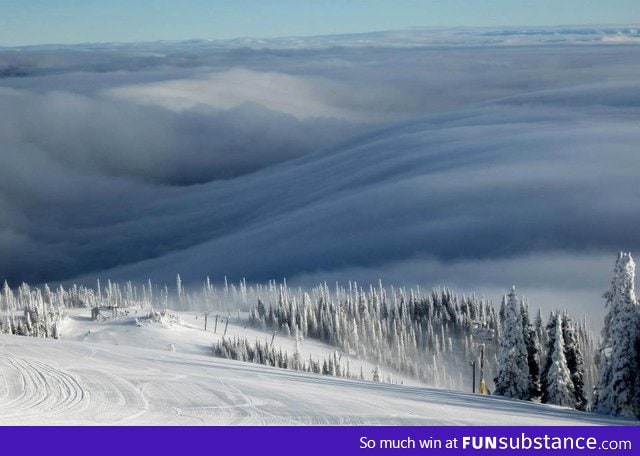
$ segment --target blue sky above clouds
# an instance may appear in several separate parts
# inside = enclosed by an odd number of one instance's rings
[[[470,26],[516,26],[582,24],[631,24],[640,22],[640,6],[636,0],[345,0],[201,0],[174,1],[164,0],[112,1],[92,0],[79,1],[65,0],[1,0],[0,5],[0,46],[9,46],[54,43],[111,42],[199,39],[227,39],[239,37],[268,37],[363,32],[425,26],[447,27]]]

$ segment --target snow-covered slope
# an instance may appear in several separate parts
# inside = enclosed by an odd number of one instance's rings
[[[72,317],[60,341],[5,335],[0,336],[0,424],[361,424],[454,425],[559,424],[568,425],[625,423],[615,419],[543,405],[415,386],[384,384],[297,372],[214,358],[209,355],[212,342],[219,336],[196,327],[195,315],[183,315],[183,324],[166,327],[155,325],[137,326],[133,310],[127,318],[109,322],[91,322],[86,311]],[[228,334],[268,337],[231,322]],[[319,355],[331,348],[305,341],[303,350]],[[286,346],[290,342],[284,338],[276,338],[276,343]]]

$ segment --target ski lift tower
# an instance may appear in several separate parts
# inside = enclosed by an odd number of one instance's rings
[[[475,342],[480,344],[479,350],[480,362],[480,372],[479,393],[484,395],[488,392],[484,376],[485,343],[488,342],[493,341],[495,337],[495,332],[493,329],[486,327],[484,323],[474,321],[471,325],[471,331],[472,337]],[[470,363],[473,370],[473,391],[475,394],[475,360]]]

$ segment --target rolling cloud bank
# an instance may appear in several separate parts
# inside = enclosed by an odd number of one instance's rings
[[[399,284],[443,285],[497,296],[515,283],[536,307],[569,307],[574,312],[603,312],[600,296],[606,289],[617,250],[640,253],[640,49],[634,29],[600,34],[528,34],[469,31],[426,40],[422,31],[254,43],[212,43],[200,42],[0,49],[0,276],[13,283],[96,279],[173,281],[178,271],[186,281],[199,282],[206,276],[257,281],[287,277],[290,282],[308,284],[323,280],[391,281]]]

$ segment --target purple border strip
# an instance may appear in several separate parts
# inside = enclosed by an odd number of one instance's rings
[[[110,456],[133,455],[139,456],[258,455],[268,454],[305,456],[398,453],[427,453],[436,455],[521,453],[550,454],[563,455],[567,453],[611,454],[613,449],[603,450],[601,444],[618,446],[617,454],[637,454],[640,449],[640,426],[568,427],[543,426],[529,427],[438,427],[378,426],[276,427],[155,427],[0,427],[1,455],[25,454],[43,456],[57,455],[72,456]],[[552,449],[559,441],[573,442],[574,449]],[[521,449],[490,449],[493,444],[499,446],[517,444]],[[432,448],[420,448],[422,442]],[[447,442],[451,447],[455,444],[456,448],[446,448]],[[473,446],[484,446],[480,450]],[[399,448],[381,448],[386,446]]]

